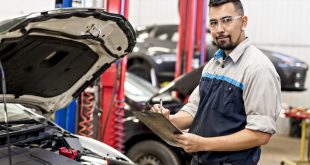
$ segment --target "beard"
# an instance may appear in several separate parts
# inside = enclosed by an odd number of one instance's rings
[[[233,50],[237,45],[232,43],[231,36],[229,35],[225,36],[222,36],[216,37],[216,43],[217,47],[223,50]]]

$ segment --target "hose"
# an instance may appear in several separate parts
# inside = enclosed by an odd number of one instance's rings
[[[121,152],[124,147],[123,146],[123,142],[124,132],[123,134],[124,126],[123,127],[124,119],[124,110],[125,100],[116,100],[115,121],[115,142],[116,140],[115,147],[116,149]]]
[[[92,137],[94,132],[93,133],[93,128],[94,126],[92,122],[93,122],[94,103],[94,96],[92,92],[91,91],[92,87],[88,87],[81,95],[80,112],[80,117],[82,120],[83,121],[79,122],[79,125],[81,128],[78,133],[83,136],[90,137]],[[85,113],[84,111],[85,109]]]

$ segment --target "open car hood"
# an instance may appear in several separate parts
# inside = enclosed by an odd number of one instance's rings
[[[106,12],[101,9],[61,9],[32,14],[26,16],[0,22],[0,57],[4,70],[6,78],[7,102],[30,104],[38,106],[47,112],[52,112],[57,109],[63,108],[77,96],[95,79],[104,71],[116,60],[131,52],[135,44],[136,40],[134,31],[131,25],[123,16]]]

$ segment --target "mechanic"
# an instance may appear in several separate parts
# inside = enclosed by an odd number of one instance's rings
[[[262,52],[252,45],[250,40],[245,35],[245,30],[248,19],[244,14],[242,3],[238,0],[210,0],[209,5],[209,25],[213,39],[219,48],[212,60],[210,60],[203,70],[200,82],[191,95],[187,103],[179,112],[174,115],[170,115],[170,111],[157,104],[152,107],[152,111],[159,112],[161,111],[171,122],[181,129],[189,129],[189,131],[175,136],[179,144],[185,151],[193,154],[192,165],[254,165],[258,163],[261,151],[260,146],[268,143],[272,135],[276,132],[275,127],[275,123],[281,109],[280,79],[272,63]]]

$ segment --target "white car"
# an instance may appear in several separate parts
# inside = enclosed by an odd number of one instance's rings
[[[126,156],[114,149],[96,140],[71,134],[49,120],[55,110],[63,108],[84,90],[88,85],[105,71],[113,62],[131,52],[136,42],[135,34],[131,25],[123,16],[106,12],[100,9],[60,9],[51,11],[42,12],[0,22],[0,59],[3,67],[2,82],[0,98],[1,102],[0,109],[0,164],[19,164],[24,165],[51,164],[55,165],[84,164],[94,164],[98,165],[109,164],[134,164]],[[6,108],[8,116],[6,116],[5,110]]]

